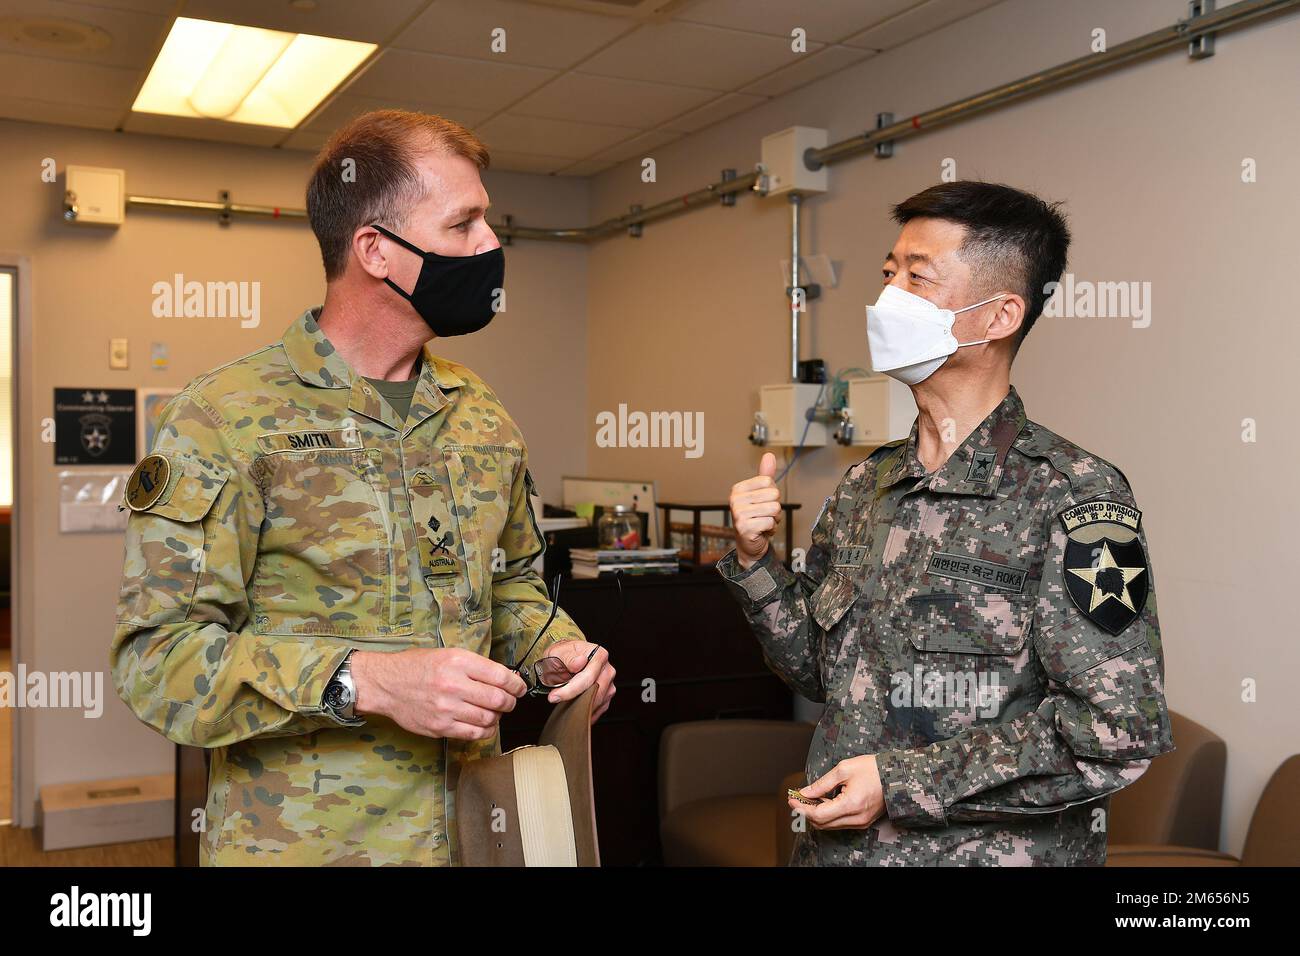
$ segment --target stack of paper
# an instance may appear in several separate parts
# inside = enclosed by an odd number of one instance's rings
[[[594,578],[620,571],[624,574],[672,574],[678,572],[678,553],[672,548],[642,548],[638,549],[570,549],[573,578]]]

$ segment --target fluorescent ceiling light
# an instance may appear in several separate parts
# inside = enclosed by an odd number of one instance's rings
[[[285,128],[295,127],[376,49],[376,44],[183,18],[177,18],[133,106],[134,111]]]

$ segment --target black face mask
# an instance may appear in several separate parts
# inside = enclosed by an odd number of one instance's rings
[[[500,247],[485,253],[461,257],[447,257],[423,250],[378,224],[372,224],[373,228],[422,257],[423,264],[414,288],[409,294],[387,277],[385,282],[412,305],[438,337],[448,337],[476,332],[489,324],[495,313],[493,305],[497,290],[503,288],[504,272],[504,254]]]

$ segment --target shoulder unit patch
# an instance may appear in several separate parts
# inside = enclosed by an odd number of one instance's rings
[[[125,495],[125,502],[130,509],[136,511],[146,510],[155,503],[167,487],[171,474],[170,460],[161,454],[150,454],[139,462],[128,478]]]
[[[1142,611],[1148,592],[1148,561],[1138,535],[1141,511],[1117,501],[1094,499],[1065,509],[1059,516],[1067,536],[1064,569],[1065,586],[1072,602],[1092,622],[1112,634],[1118,634],[1132,623]]]

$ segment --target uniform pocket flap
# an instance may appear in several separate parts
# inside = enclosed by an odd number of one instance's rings
[[[857,590],[850,578],[831,568],[822,583],[812,596],[811,607],[813,618],[824,631],[829,631],[838,623],[848,608],[856,602]]]
[[[194,458],[154,453],[140,462],[128,480],[124,500],[131,510],[150,513],[182,522],[198,522],[207,515],[229,477],[229,473],[207,462]]]
[[[1022,650],[1031,627],[1035,597],[992,592],[978,595],[942,592],[916,594],[906,599],[911,619],[907,634],[916,651],[934,653],[1013,655]]]

